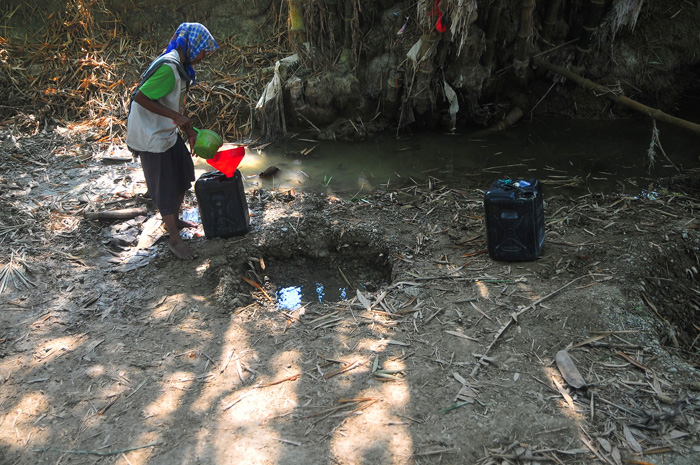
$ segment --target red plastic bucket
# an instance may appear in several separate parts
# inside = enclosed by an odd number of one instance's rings
[[[241,146],[230,149],[221,150],[216,153],[213,158],[206,160],[208,164],[222,173],[227,177],[232,177],[243,158],[245,154],[245,147]]]

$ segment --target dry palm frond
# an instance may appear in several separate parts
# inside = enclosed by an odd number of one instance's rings
[[[619,31],[626,27],[632,32],[635,27],[642,8],[644,4],[644,0],[615,0],[608,14],[603,20],[598,32],[598,40],[601,44],[608,41],[612,42]]]
[[[23,228],[27,227],[29,225],[27,224],[10,225],[0,224],[0,243],[9,235],[18,231]]]
[[[26,261],[24,253],[17,253],[13,251],[10,258],[10,261],[1,268],[0,273],[0,294],[3,293],[10,282],[17,289],[35,287],[37,285],[26,276],[29,272],[29,268]]]
[[[468,42],[470,26],[477,18],[477,12],[478,6],[476,0],[458,0],[455,5],[454,3],[450,6],[448,11],[451,15],[451,22],[450,31],[454,41],[459,44],[457,55],[460,55],[463,47]]]

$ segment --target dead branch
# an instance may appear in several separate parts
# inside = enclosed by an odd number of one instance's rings
[[[145,208],[130,208],[126,209],[105,211],[91,212],[86,212],[83,216],[87,219],[129,219],[137,217],[137,216],[146,215],[147,212]]]
[[[606,96],[615,102],[626,106],[634,110],[647,115],[654,119],[674,125],[690,131],[697,135],[700,135],[700,125],[686,120],[669,115],[660,110],[647,106],[627,97],[615,94],[612,90],[604,86],[582,77],[564,68],[552,64],[536,57],[533,60],[533,64],[565,77],[588,89],[593,90],[601,94]]]

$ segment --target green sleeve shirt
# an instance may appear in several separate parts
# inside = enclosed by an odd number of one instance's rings
[[[127,145],[133,150],[142,152],[163,153],[176,144],[178,137],[178,129],[171,118],[162,116],[146,109],[137,102],[133,102],[127,123]],[[186,83],[175,69],[175,65],[166,62],[162,64],[140,89],[146,98],[158,102],[167,108],[177,112],[182,111],[186,88]],[[179,53],[173,49],[168,56],[174,60],[179,60]]]
[[[174,89],[175,83],[175,79],[174,72],[170,66],[165,65],[161,65],[151,77],[141,86],[140,91],[147,97],[152,100],[157,100],[169,94]]]

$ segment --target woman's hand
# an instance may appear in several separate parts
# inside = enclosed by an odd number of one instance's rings
[[[177,112],[173,120],[174,124],[184,131],[189,135],[190,131],[194,132],[192,129],[193,125],[191,120],[186,116]]]
[[[182,114],[178,114],[176,118],[173,122],[184,132],[186,133],[189,141],[190,147],[191,152],[194,153],[194,146],[196,142],[197,138],[197,134],[193,127],[192,121],[186,116]]]
[[[196,156],[194,152],[194,148],[197,138],[197,133],[191,128],[187,130],[186,131],[189,141],[191,152],[192,154]]]

